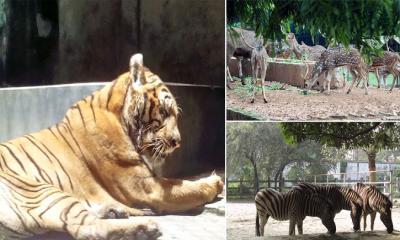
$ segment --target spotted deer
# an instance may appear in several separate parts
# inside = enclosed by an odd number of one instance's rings
[[[265,46],[267,52],[269,56],[273,56],[276,58],[281,58],[286,59],[290,58],[292,51],[289,46],[290,45],[285,44],[285,42],[280,42],[277,41],[273,42],[268,42]]]
[[[316,61],[318,61],[321,55],[326,49],[326,48],[320,45],[313,46],[309,46],[303,43],[303,41],[301,45],[298,43],[294,33],[288,33],[287,38],[286,38],[289,45],[290,49],[295,55],[297,59],[302,59],[303,54],[305,56],[307,60]]]
[[[385,71],[388,72],[393,75],[393,80],[392,85],[389,91],[392,91],[394,87],[396,82],[396,78],[400,75],[400,55],[397,53],[389,51],[384,51],[384,53],[382,57],[374,57],[372,63],[369,67],[369,71],[371,71],[375,72],[376,77],[378,81],[378,88],[380,88],[380,76],[382,76],[384,81],[384,87],[386,87],[386,80]]]
[[[264,85],[265,78],[268,65],[267,58],[269,57],[265,47],[263,45],[263,40],[259,38],[257,38],[258,40],[254,43],[257,45],[253,46],[249,43],[247,41],[243,34],[243,29],[240,33],[242,38],[242,40],[247,47],[252,49],[251,56],[252,79],[253,88],[252,95],[251,103],[254,103],[255,99],[256,88],[258,76],[258,74],[260,70],[261,80],[261,85],[264,102],[267,103],[267,99],[265,94]]]
[[[286,38],[289,45],[290,50],[294,53],[297,59],[302,59],[303,55],[304,56],[306,60],[313,61],[319,61],[320,58],[322,54],[326,49],[326,48],[320,45],[310,46],[306,45],[303,41],[301,44],[298,43],[294,33],[289,33]],[[345,80],[340,78],[340,73],[339,69],[335,69],[337,70],[329,74],[326,72],[318,78],[323,84],[323,92],[325,89],[325,87],[327,83],[330,90],[330,84],[332,80],[333,78],[333,80],[338,82],[342,80],[343,84],[343,88],[346,84]]]
[[[260,41],[260,39],[257,39],[255,32],[239,28],[234,28],[230,29],[227,29],[227,35],[226,33],[227,38],[226,63],[228,64],[230,59],[234,56],[238,57],[238,67],[240,73],[241,65],[241,58],[251,58],[251,53],[253,49],[252,45],[257,45]],[[229,82],[233,82],[228,66],[227,66],[226,70],[227,70],[228,77],[230,81],[227,81],[227,88],[231,89]],[[245,83],[242,77],[242,84],[244,85]]]
[[[339,47],[337,48],[331,48],[326,50],[322,53],[320,58],[314,66],[312,71],[310,75],[309,67],[307,65],[307,71],[305,75],[306,85],[307,89],[311,89],[321,74],[327,74],[327,82],[331,81],[334,69],[339,67],[346,66],[352,76],[352,82],[346,94],[350,93],[355,83],[364,80],[363,85],[364,83],[365,94],[368,95],[368,89],[367,66],[361,56],[357,49],[351,48],[347,49]],[[330,83],[328,83],[328,95],[330,91]]]

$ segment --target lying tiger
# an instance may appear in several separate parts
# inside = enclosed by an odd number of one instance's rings
[[[159,77],[143,66],[143,55],[137,54],[131,57],[129,72],[122,75],[102,89],[79,101],[69,109],[61,122],[47,129],[15,139],[0,145],[0,239],[9,239],[24,238],[49,231],[63,231],[78,239],[156,239],[161,235],[155,222],[127,217],[147,215],[148,211],[140,210],[146,207],[150,208],[156,213],[178,213],[197,207],[214,200],[222,190],[223,184],[220,177],[214,174],[196,181],[163,178],[154,173],[157,168],[181,143],[180,133],[177,126],[178,108],[174,97]]]

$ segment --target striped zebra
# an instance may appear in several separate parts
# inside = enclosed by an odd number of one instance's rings
[[[360,225],[362,210],[363,203],[361,198],[358,193],[347,187],[342,187],[334,185],[326,186],[319,186],[309,183],[302,182],[293,187],[295,189],[311,193],[316,193],[320,194],[324,196],[331,201],[336,214],[343,210],[347,210],[351,211],[350,215],[353,223],[353,231],[360,231]]]
[[[371,231],[373,231],[376,214],[378,211],[380,214],[380,218],[383,223],[386,226],[388,234],[393,232],[393,224],[391,216],[391,212],[392,204],[388,197],[383,194],[374,186],[367,186],[362,183],[358,183],[352,187],[356,192],[360,195],[363,200],[364,205],[363,206],[363,229],[365,232],[366,226],[366,219],[367,215],[371,214]]]
[[[292,190],[286,193],[281,193],[273,189],[262,189],[256,194],[255,203],[257,211],[256,220],[256,236],[264,236],[264,228],[270,216],[275,219],[281,221],[286,220],[290,220],[289,235],[295,235],[295,225],[297,225],[298,231],[299,234],[303,234],[303,221],[306,216],[310,216],[319,217],[324,225],[328,230],[330,234],[334,234],[336,231],[336,227],[333,219],[334,219],[335,214],[331,204],[323,197],[317,194],[305,194],[297,190]]]

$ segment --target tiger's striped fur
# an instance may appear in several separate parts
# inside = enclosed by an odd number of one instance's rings
[[[270,216],[277,220],[290,220],[289,235],[295,235],[295,225],[297,225],[299,234],[303,234],[302,224],[305,217],[308,216],[312,216],[319,217],[324,225],[332,235],[336,232],[336,227],[333,220],[335,215],[335,213],[330,202],[329,202],[323,197],[317,194],[307,194],[298,190],[292,190],[286,193],[281,193],[273,189],[263,189],[256,194],[255,201],[257,210],[256,223],[256,236],[264,236],[264,228]]]
[[[339,213],[342,210],[347,210],[351,211],[350,215],[353,223],[353,231],[360,231],[360,225],[362,210],[363,203],[361,198],[358,193],[347,187],[342,187],[334,185],[326,186],[319,186],[309,183],[301,182],[292,188],[296,189],[313,194],[317,193],[323,195],[332,202],[335,213]]]
[[[367,186],[362,183],[358,183],[353,186],[354,191],[358,192],[363,200],[363,230],[366,231],[366,219],[367,215],[371,214],[371,232],[374,228],[374,222],[377,212],[381,213],[380,214],[380,218],[386,227],[388,233],[393,233],[393,224],[391,216],[391,212],[392,204],[388,197],[383,194],[374,186]]]
[[[133,219],[128,219],[128,215],[140,216],[148,213],[139,208],[147,207],[158,213],[182,212],[212,201],[222,190],[223,184],[219,176],[214,175],[195,181],[162,178],[158,173],[159,167],[165,160],[180,144],[180,134],[177,126],[178,108],[174,97],[159,77],[144,67],[142,54],[135,54],[131,59],[129,72],[122,75],[102,89],[79,101],[70,108],[61,122],[47,129],[0,144],[0,205],[0,238],[22,238],[49,231],[65,231],[77,239],[156,239],[160,234],[155,223]],[[111,217],[122,217],[127,219],[103,219]]]

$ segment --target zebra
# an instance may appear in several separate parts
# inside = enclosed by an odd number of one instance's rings
[[[380,218],[383,223],[386,226],[388,234],[393,232],[393,224],[391,216],[391,212],[392,204],[388,197],[383,194],[374,186],[367,186],[362,183],[358,183],[352,187],[356,192],[360,195],[363,200],[363,229],[365,232],[366,226],[366,219],[367,215],[371,214],[371,231],[373,231],[376,214],[378,211],[380,214]]]
[[[346,187],[342,187],[334,185],[326,186],[319,186],[309,183],[301,182],[292,188],[308,192],[312,194],[315,193],[321,194],[331,201],[336,214],[343,210],[349,210],[351,211],[350,215],[353,223],[353,231],[360,231],[360,226],[362,211],[363,202],[362,199],[356,191],[354,191],[350,188]]]
[[[255,197],[255,203],[257,211],[256,220],[256,236],[264,236],[264,228],[270,216],[277,220],[290,220],[289,231],[289,235],[295,235],[295,225],[297,225],[298,231],[299,234],[303,234],[303,221],[306,216],[312,216],[319,217],[324,225],[328,230],[330,234],[335,234],[336,230],[336,226],[333,219],[335,215],[332,205],[323,197],[317,194],[304,194],[303,192],[296,190],[291,190],[286,193],[281,193],[273,189],[268,188],[259,191]]]

